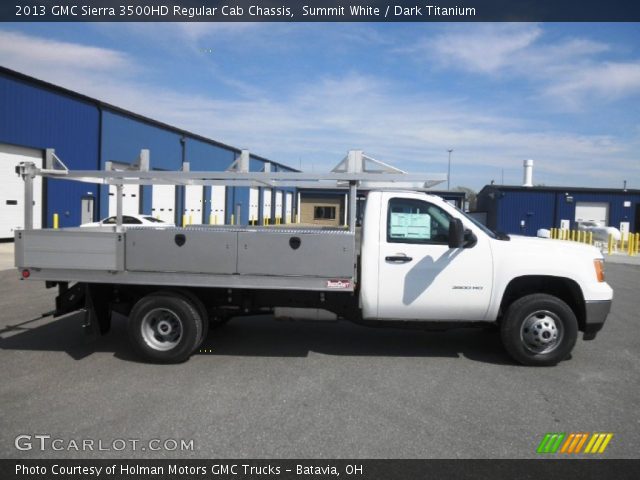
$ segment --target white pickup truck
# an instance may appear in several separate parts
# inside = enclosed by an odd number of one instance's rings
[[[514,359],[526,365],[553,365],[568,357],[581,330],[585,340],[594,339],[610,311],[613,293],[604,278],[603,257],[595,247],[573,243],[495,234],[438,197],[417,191],[369,191],[360,231],[335,228],[226,226],[196,226],[181,228],[138,229],[125,226],[114,230],[78,228],[55,230],[27,230],[16,232],[16,264],[23,279],[45,280],[49,286],[59,285],[55,314],[62,315],[82,308],[86,313],[85,328],[107,332],[112,311],[129,316],[129,333],[134,349],[147,360],[170,363],[185,361],[201,345],[211,322],[220,323],[234,316],[273,313],[278,317],[328,319],[343,319],[369,325],[443,329],[467,326],[499,328],[505,348]]]

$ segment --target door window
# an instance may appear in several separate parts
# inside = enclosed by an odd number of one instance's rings
[[[394,243],[447,244],[449,227],[451,216],[440,208],[434,205],[420,200],[401,198],[394,198],[389,201],[387,224],[387,242]]]

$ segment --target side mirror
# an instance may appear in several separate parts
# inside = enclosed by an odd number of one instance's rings
[[[449,248],[459,248],[463,247],[464,243],[464,228],[462,223],[460,219],[454,218],[450,222],[449,226],[448,239],[448,244]]]

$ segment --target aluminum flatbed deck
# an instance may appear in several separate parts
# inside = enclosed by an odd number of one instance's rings
[[[356,249],[355,232],[339,228],[231,226],[203,226],[152,228],[122,227],[120,232],[110,228],[80,228],[29,230],[18,232],[16,236],[16,266],[22,270],[28,270],[30,278],[53,281],[151,285],[178,285],[204,287],[310,290],[353,291],[356,272]]]

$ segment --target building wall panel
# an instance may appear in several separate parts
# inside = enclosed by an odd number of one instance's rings
[[[640,231],[640,194],[637,190],[625,191],[617,189],[605,190],[595,190],[566,187],[556,187],[536,189],[523,189],[516,187],[487,186],[478,195],[477,211],[487,213],[487,227],[508,233],[522,233],[534,236],[539,228],[560,227],[561,220],[569,220],[572,229],[578,228],[575,221],[576,205],[582,202],[607,204],[609,211],[609,225],[619,228],[621,222],[629,222],[631,231]],[[520,220],[526,221],[524,232],[520,226]]]
[[[0,71],[0,142],[36,149],[54,148],[57,154],[70,169],[94,169],[98,168],[99,113],[96,105],[35,85]],[[60,227],[73,226],[80,224],[81,200],[83,196],[97,195],[97,185],[49,179],[45,181],[46,201],[46,214],[42,225],[46,227],[51,226],[53,212],[59,213]]]

